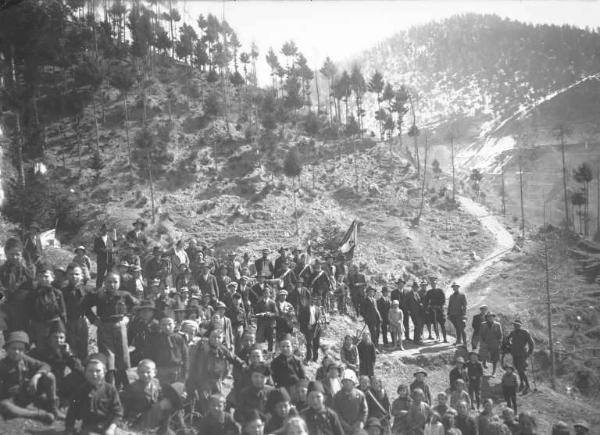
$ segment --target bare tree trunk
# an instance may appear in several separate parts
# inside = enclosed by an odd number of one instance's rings
[[[423,179],[421,193],[421,201],[420,205],[419,212],[415,220],[415,224],[418,225],[420,221],[422,214],[424,206],[424,196],[426,185],[427,160],[428,154],[428,139],[426,134],[425,137],[425,151],[424,160],[423,175]]]
[[[358,168],[358,163],[357,161],[358,157],[358,153],[357,148],[356,141],[354,141],[354,160],[355,180],[355,187],[357,191],[359,188]]]
[[[295,177],[292,177],[292,186],[293,194],[294,210],[294,214],[295,224],[296,234],[294,235],[298,236],[299,234],[298,216],[297,209],[296,193],[295,182]]]
[[[173,25],[172,10],[173,12],[172,5],[172,0],[169,0],[169,13],[170,29],[170,33],[172,44],[171,52],[171,56],[174,60],[175,56],[175,47],[174,40]]]
[[[523,174],[521,156],[519,156],[519,170],[520,192],[520,197],[521,219],[521,224],[522,236],[523,242],[525,239],[525,223],[524,208],[523,185]]]
[[[128,95],[126,91],[124,93],[124,100],[125,122],[126,140],[128,151],[128,164],[131,172],[133,171],[131,163],[131,147],[129,135],[128,116],[128,112],[127,99]]]
[[[318,79],[318,74],[319,74],[318,70],[315,70],[314,77],[315,75],[315,84],[317,96],[317,116],[319,115],[320,109],[320,95]]]
[[[96,146],[96,152],[100,153],[99,142],[99,130],[97,116],[96,105],[95,96],[92,91],[92,101],[94,122],[95,126]]]
[[[562,161],[563,183],[564,198],[565,212],[565,225],[567,232],[570,228],[569,221],[568,201],[567,186],[567,179],[565,159],[565,154],[564,133],[561,127],[560,134],[561,148]]]
[[[454,146],[453,142],[455,138],[451,137],[451,155],[452,175],[452,199],[453,203],[455,200],[456,188],[455,173]]]
[[[549,275],[548,252],[546,237],[544,237],[544,245],[545,279],[546,289],[547,317],[548,337],[549,341],[550,361],[551,371],[550,369],[551,381],[551,386],[553,389],[556,387],[555,382],[555,361],[554,348],[552,328],[552,314],[551,305],[550,288]]]
[[[596,225],[597,223],[596,229],[599,236],[600,236],[600,163],[597,167],[597,208]]]
[[[150,154],[148,150],[147,155],[147,159],[148,171],[150,187],[151,195],[151,212],[152,219],[151,221],[153,225],[155,222],[155,207],[154,194],[153,179],[151,165]]]

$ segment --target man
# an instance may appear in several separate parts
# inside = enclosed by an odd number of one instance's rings
[[[159,246],[154,246],[150,258],[146,261],[144,269],[144,273],[149,283],[156,278],[163,279],[162,268],[162,264],[161,259],[163,252]]]
[[[280,290],[275,302],[277,310],[276,327],[276,338],[278,342],[282,340],[283,337],[293,332],[293,326],[295,318],[295,310],[291,303],[285,301],[289,293],[285,290]]]
[[[388,326],[389,324],[388,315],[391,308],[391,300],[389,297],[389,291],[386,285],[382,289],[382,295],[377,301],[377,308],[380,314],[381,318],[381,332],[383,340],[383,345],[388,347]],[[379,343],[374,343],[377,345]]]
[[[375,299],[375,289],[370,286],[367,290],[367,296],[364,301],[363,306],[363,310],[362,314],[365,322],[369,330],[371,336],[371,340],[376,347],[378,346],[379,332],[382,321],[382,316],[379,311],[377,307],[377,303]]]
[[[366,280],[365,275],[359,272],[358,266],[354,265],[350,268],[350,272],[347,279],[350,292],[350,297],[356,313],[357,319],[361,312],[361,306],[362,300],[364,296],[364,291],[366,287]]]
[[[465,361],[463,357],[460,356],[456,358],[455,367],[451,370],[449,374],[450,384],[450,390],[454,392],[455,384],[458,379],[462,379],[465,383],[469,383],[469,377],[465,365]]]
[[[311,299],[309,295],[305,294],[301,299],[301,302],[298,314],[299,331],[305,336],[306,349],[305,362],[313,361],[317,361],[320,344],[321,328],[321,314],[318,306],[319,302],[319,298]]]
[[[355,372],[349,369],[345,369],[342,378],[342,389],[335,394],[333,401],[333,407],[339,417],[343,428],[346,434],[353,434],[363,429],[368,417],[368,406],[364,393],[355,387],[358,383]]]
[[[195,264],[202,255],[201,251],[198,247],[197,240],[193,238],[189,240],[188,245],[186,249],[186,251],[190,264]]]
[[[305,421],[308,429],[308,434],[333,435],[344,435],[344,430],[336,412],[325,405],[325,392],[321,382],[317,381],[309,382],[307,400],[309,406],[301,414]]]
[[[260,331],[257,335],[262,336],[263,341],[267,341],[268,351],[272,352],[275,338],[275,330],[277,314],[277,308],[275,302],[270,297],[270,290],[267,289],[259,295],[259,299],[255,307],[255,314],[257,317],[257,330]]]
[[[422,314],[422,302],[418,292],[419,286],[417,282],[413,281],[412,287],[410,291],[406,293],[405,304],[407,310],[413,323],[414,328],[413,335],[413,342],[418,345],[423,345],[422,336],[423,323]],[[409,331],[407,327],[405,331]]]
[[[460,430],[462,435],[478,435],[478,431],[477,424],[475,418],[469,415],[469,407],[466,401],[460,401],[457,407],[458,414],[455,419],[456,428]]]
[[[532,354],[534,350],[534,342],[529,332],[522,328],[522,322],[518,319],[513,322],[513,331],[509,334],[508,339],[511,349],[511,353],[514,365],[519,377],[519,390],[524,394],[528,393],[530,388],[528,378],[526,374],[527,364],[527,360]]]
[[[472,319],[472,325],[473,331],[472,338],[471,343],[472,341],[472,350],[476,350],[478,346],[480,337],[480,328],[481,324],[485,321],[485,317],[488,311],[488,305],[481,305],[479,313],[474,315]]]
[[[186,341],[182,335],[175,332],[175,323],[173,319],[169,317],[165,317],[160,320],[160,332],[152,336],[148,346],[149,358],[155,362],[157,370],[157,377],[160,382],[168,384],[183,381],[186,375],[188,355],[188,347]]]
[[[429,302],[429,294],[427,289],[428,285],[427,280],[423,279],[420,284],[420,287],[418,291],[422,304],[422,308],[421,317],[423,320],[424,325],[427,329],[428,333],[428,340],[433,340],[431,332],[431,320]]]
[[[83,303],[86,297],[89,292],[83,282],[83,275],[81,267],[76,265],[71,264],[67,268],[68,285],[62,291],[66,309],[66,339],[76,356],[83,361],[87,359],[88,353],[88,344],[89,334],[88,325],[85,319],[85,314],[83,308]]]
[[[131,246],[135,247],[144,248],[147,246],[148,242],[147,238],[143,231],[147,228],[147,223],[142,219],[138,219],[132,223],[134,229],[130,231],[126,234],[126,240]]]
[[[23,256],[25,260],[26,264],[30,265],[35,266],[41,261],[43,255],[42,242],[41,244],[40,233],[41,229],[39,225],[34,222],[30,226],[28,231],[25,236],[25,240],[23,246]]]
[[[481,347],[479,352],[479,356],[483,362],[488,360],[492,362],[492,377],[495,376],[497,365],[500,358],[500,350],[503,340],[503,335],[502,328],[499,322],[496,321],[496,317],[494,313],[489,312],[486,316],[486,321],[480,326],[480,339]]]
[[[108,229],[106,224],[102,224],[97,235],[94,237],[93,251],[97,257],[96,264],[97,262],[97,267],[96,288],[100,288],[102,286],[106,273],[112,269],[114,262],[114,256],[117,242],[116,237],[116,233],[113,229],[112,238],[108,236]]]
[[[213,307],[219,299],[219,292],[217,280],[215,276],[210,273],[209,266],[207,263],[203,262],[199,264],[200,275],[196,277],[196,281],[203,295],[210,295],[210,300]]]
[[[459,291],[460,287],[455,281],[452,285],[453,292],[450,296],[448,302],[448,317],[455,329],[457,338],[454,345],[458,345],[463,344],[465,348],[467,347],[465,330],[466,324],[466,319],[467,301],[466,296]]]
[[[319,260],[315,260],[313,264],[313,272],[308,281],[312,297],[319,297],[321,301],[323,307],[328,307],[329,294],[333,289],[331,281],[329,277],[323,269]]]
[[[119,290],[120,280],[119,273],[109,272],[104,283],[104,290],[98,293],[89,294],[82,305],[89,321],[97,327],[98,350],[108,358],[107,365],[110,380],[114,379],[117,388],[121,385],[125,387],[129,384],[126,370],[130,368],[130,362],[126,326],[130,320],[126,317],[134,305],[138,305],[138,300],[129,293]],[[96,307],[96,312],[92,311],[92,307]]]
[[[446,318],[444,308],[446,301],[446,297],[444,292],[441,288],[437,287],[437,278],[433,277],[430,280],[431,288],[427,293],[427,298],[429,306],[429,311],[430,319],[433,325],[437,340],[440,341],[440,329],[442,334],[444,343],[447,343],[447,335],[445,325]]]
[[[273,276],[275,268],[272,262],[268,259],[269,251],[268,249],[263,249],[262,253],[262,257],[256,260],[254,264],[256,269],[257,276],[263,275],[267,279],[271,279]]]
[[[130,355],[130,361],[133,365],[137,366],[140,361],[149,357],[150,351],[149,347],[152,336],[158,333],[160,329],[159,322],[155,319],[156,309],[154,301],[150,300],[145,300],[134,308],[135,315],[128,326],[127,334],[128,336],[128,343],[135,348]]]
[[[297,285],[298,287],[298,278],[295,273],[291,268],[289,263],[287,260],[281,263],[281,272],[277,277],[280,283],[279,288],[287,291],[288,295],[287,299],[293,306],[295,310],[298,306],[299,302]]]
[[[278,251],[279,255],[276,259],[274,265],[274,275],[277,276],[281,274],[282,273],[282,269],[283,263],[287,261],[287,252],[285,248],[281,247]]]

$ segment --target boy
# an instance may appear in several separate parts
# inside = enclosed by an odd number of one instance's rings
[[[160,322],[160,330],[159,334],[153,335],[150,340],[149,349],[149,358],[155,362],[158,369],[158,379],[162,382],[168,384],[183,381],[186,373],[188,358],[188,349],[187,344],[184,338],[181,334],[175,332],[175,321],[169,317],[163,317]]]
[[[508,407],[513,409],[515,414],[517,413],[516,397],[518,385],[518,380],[517,376],[514,372],[514,368],[507,364],[504,368],[505,372],[502,378],[501,382],[503,395]]]
[[[238,406],[236,409],[234,417],[238,422],[242,422],[246,421],[248,417],[254,410],[258,411],[262,418],[266,420],[266,402],[269,395],[273,389],[273,387],[266,385],[266,381],[270,374],[270,369],[265,363],[260,363],[250,367],[251,373],[251,384],[240,392]]]
[[[137,369],[138,379],[128,386],[127,390],[123,393],[123,402],[126,410],[125,417],[135,425],[136,429],[141,430],[151,430],[158,427],[157,434],[164,434],[168,433],[170,417],[174,409],[180,404],[169,395],[172,389],[169,385],[161,385],[159,381],[155,378],[156,372],[156,365],[152,360],[144,359],[138,364]]]
[[[240,430],[238,425],[234,420],[230,413],[225,411],[225,407],[226,399],[220,394],[210,395],[208,411],[206,415],[201,419],[196,427],[198,435],[211,435],[215,434],[222,435],[240,435]]]
[[[266,404],[266,408],[270,416],[265,427],[265,432],[268,434],[283,434],[283,427],[287,419],[293,416],[297,415],[296,409],[291,405],[291,399],[286,389],[284,388],[277,388],[270,393]]]
[[[465,381],[461,379],[458,379],[455,384],[455,390],[451,392],[450,399],[450,406],[455,409],[457,409],[460,403],[464,401],[473,410],[469,394],[466,389],[467,387]]]
[[[15,331],[8,334],[4,347],[6,351],[6,356],[0,360],[0,410],[5,417],[9,418],[16,417],[34,418],[50,425],[59,415],[56,393],[56,381],[48,365],[25,354],[25,352],[29,345],[29,337],[24,331]],[[46,395],[47,407],[47,412],[39,409],[33,410],[26,408],[29,404],[40,400],[42,395]]]
[[[318,381],[312,381],[308,386],[308,391],[307,400],[309,407],[302,411],[302,415],[307,425],[309,434],[320,434],[343,435],[344,429],[336,412],[325,405],[324,396],[324,390],[322,384]]]
[[[289,388],[296,383],[291,379],[295,378],[295,380],[306,378],[302,363],[300,359],[293,355],[292,350],[292,340],[289,334],[284,336],[279,345],[281,353],[271,361],[271,368],[272,376],[276,386],[281,387]]]
[[[75,395],[69,407],[65,424],[65,435],[75,434],[75,424],[77,420],[82,420],[80,433],[100,433],[106,435],[115,435],[117,424],[123,416],[123,410],[118,393],[115,387],[105,381],[106,369],[106,357],[100,353],[90,356],[85,368],[85,377],[87,381]]]
[[[446,392],[440,392],[437,396],[438,404],[434,407],[431,409],[436,412],[441,416],[442,416],[449,412],[453,413],[457,413],[456,412],[452,407],[448,406],[448,396]]]
[[[363,333],[362,340],[357,346],[358,353],[359,357],[359,375],[365,375],[370,377],[374,376],[374,367],[376,360],[376,351],[375,346],[372,342],[370,333]]]
[[[426,384],[425,379],[427,376],[427,371],[421,370],[414,373],[415,380],[411,383],[409,387],[412,394],[415,389],[420,389],[424,396],[424,400],[427,405],[431,406],[432,400],[430,390],[428,385]]]
[[[358,383],[355,372],[346,368],[342,377],[342,389],[333,397],[333,407],[337,414],[346,433],[353,433],[364,428],[368,415],[368,405],[364,393],[355,387]]]
[[[82,305],[88,293],[88,290],[83,281],[83,273],[80,266],[71,264],[67,268],[67,273],[68,283],[62,290],[64,300],[66,309],[66,337],[68,342],[76,356],[82,360],[87,359],[88,353],[88,346],[89,332],[88,323],[86,322]]]
[[[481,395],[481,379],[483,376],[483,369],[482,365],[479,360],[479,355],[475,352],[469,352],[469,360],[466,365],[467,372],[469,380],[468,383],[468,390],[471,402],[471,406],[473,410],[474,401],[476,401],[478,411],[480,407]]]
[[[160,328],[159,323],[154,317],[156,313],[155,303],[151,300],[145,300],[134,308],[135,315],[132,321],[128,326],[127,334],[129,344],[135,348],[131,353],[131,364],[137,365],[143,359],[148,357],[150,348],[151,338],[159,332]]]

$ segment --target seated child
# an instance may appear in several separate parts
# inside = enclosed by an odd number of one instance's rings
[[[174,410],[178,409],[181,404],[179,399],[173,397],[171,385],[163,385],[155,378],[156,374],[156,366],[153,361],[146,359],[139,362],[137,368],[138,380],[130,384],[123,395],[123,402],[125,409],[125,416],[127,420],[132,421],[137,430],[150,430],[158,428],[158,434],[168,433],[170,418]]]
[[[5,418],[19,417],[34,418],[49,424],[59,417],[58,404],[56,396],[56,381],[48,365],[25,354],[25,352],[29,345],[29,338],[26,332],[20,331],[15,331],[8,334],[4,347],[6,351],[6,356],[0,360],[0,410]],[[33,410],[26,407],[32,402],[38,404],[45,403],[46,410],[37,409]]]
[[[199,422],[196,427],[198,435],[211,435],[215,434],[222,435],[240,435],[240,430],[238,425],[234,420],[230,413],[225,411],[225,407],[226,399],[220,394],[210,395],[208,411],[204,417]]]
[[[115,435],[117,426],[123,416],[123,410],[118,393],[114,385],[105,382],[106,368],[106,357],[100,353],[90,356],[85,367],[85,375],[86,383],[75,393],[68,410],[65,425],[65,435],[71,435],[76,433],[75,428],[76,421],[81,420],[81,433],[85,434],[94,433],[100,433],[106,435]]]

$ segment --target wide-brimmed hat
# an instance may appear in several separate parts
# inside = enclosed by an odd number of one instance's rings
[[[278,296],[282,296],[283,295],[287,296],[288,294],[287,290],[283,289],[278,292]]]
[[[580,427],[581,428],[589,430],[590,428],[589,424],[585,421],[582,420],[578,421],[574,424],[574,428]]]
[[[414,288],[418,288],[419,286],[418,282],[415,279],[412,284],[413,289]]]
[[[351,369],[345,369],[342,376],[342,381],[344,380],[348,380],[352,381],[355,385],[358,384],[358,380],[355,372]]]
[[[9,333],[5,341],[4,348],[8,347],[11,343],[18,342],[24,343],[26,347],[28,347],[30,343],[28,334],[26,332],[22,331],[14,331]]]
[[[488,309],[488,306],[484,304],[479,307],[480,310],[484,309]]]
[[[81,245],[77,247],[76,247],[74,251],[76,253],[80,250],[84,252],[85,254],[86,250],[86,247],[82,245]]]
[[[428,376],[427,372],[424,370],[419,370],[415,372],[414,371],[414,376],[417,376],[418,374],[422,374],[426,377]]]
[[[215,308],[216,310],[221,309],[227,309],[227,308],[226,304],[221,301],[218,301],[215,306]]]
[[[517,319],[512,322],[513,325],[517,325],[522,326],[522,321],[519,319]]]
[[[460,288],[460,285],[458,283],[454,282],[453,282],[451,286],[451,288]]]
[[[132,224],[134,227],[139,224],[140,225],[144,228],[148,227],[146,221],[140,218],[137,218]]]

